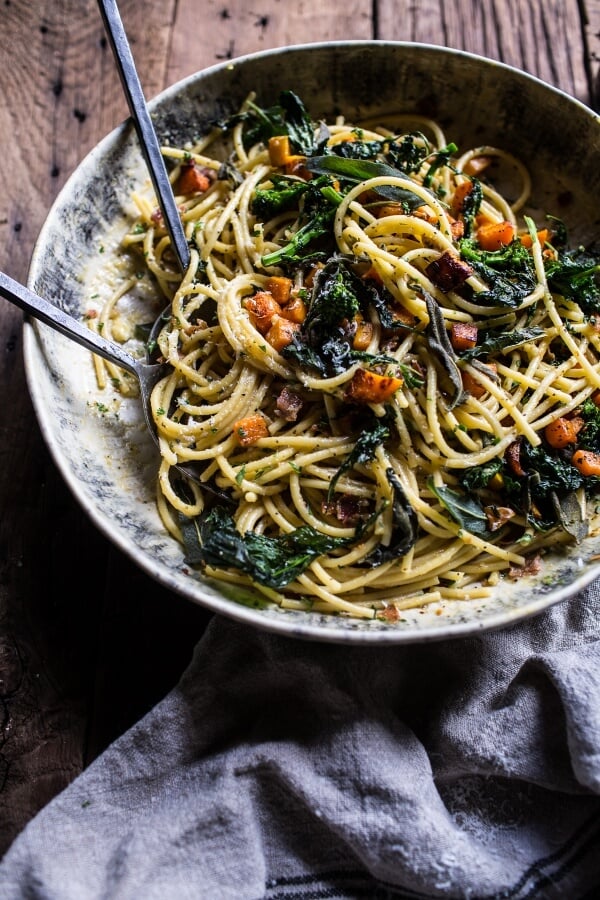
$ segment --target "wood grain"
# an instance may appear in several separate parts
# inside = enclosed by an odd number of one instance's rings
[[[207,614],[162,590],[101,536],[69,493],[44,446],[28,395],[22,358],[20,311],[0,302],[0,381],[5,406],[0,421],[0,812],[0,854],[34,814],[114,738],[136,720],[175,683],[208,619]],[[518,66],[590,104],[597,104],[600,39],[600,0],[547,0],[542,4],[521,0],[297,0],[143,0],[121,0],[120,9],[147,98],[195,71],[241,54],[292,44],[341,39],[418,40],[475,52]],[[24,281],[37,235],[55,196],[85,154],[128,113],[95,0],[5,0],[0,31],[0,269]]]

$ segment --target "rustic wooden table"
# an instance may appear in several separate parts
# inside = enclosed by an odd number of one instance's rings
[[[0,855],[34,814],[81,771],[109,743],[150,708],[176,682],[208,620],[208,614],[156,585],[95,530],[64,484],[46,450],[29,400],[21,351],[21,312],[0,300],[0,395],[4,397],[0,440]],[[121,11],[147,97],[196,70],[234,56],[285,44],[344,39],[382,39],[427,42],[473,51],[521,67],[597,108],[600,0],[546,0],[545,4],[516,0],[276,0],[121,0]],[[95,0],[4,0],[0,31],[0,269],[24,281],[36,236],[57,192],[87,152],[128,113]]]

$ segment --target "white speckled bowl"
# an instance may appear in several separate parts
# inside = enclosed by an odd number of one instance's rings
[[[575,238],[598,238],[598,199],[600,195],[600,129],[596,115],[576,100],[512,68],[461,52],[426,45],[380,42],[345,42],[307,45],[258,53],[207,69],[169,88],[151,103],[157,130],[162,140],[178,144],[202,133],[211,120],[234,111],[252,89],[263,106],[275,102],[282,89],[295,90],[315,118],[342,112],[354,123],[385,112],[414,111],[435,116],[460,149],[489,142],[515,152],[534,173],[536,207],[563,217]],[[120,403],[97,388],[88,352],[44,326],[27,324],[23,341],[28,383],[45,440],[65,480],[98,528],[137,564],[166,587],[218,613],[287,635],[343,643],[404,643],[467,635],[479,630],[506,625],[536,613],[578,591],[600,573],[593,556],[600,550],[600,540],[592,539],[546,563],[542,577],[501,583],[490,600],[446,605],[442,616],[432,607],[404,614],[401,621],[393,624],[263,608],[258,599],[208,581],[185,567],[181,548],[165,533],[154,505],[157,450],[145,430],[137,401]],[[79,166],[56,201],[39,236],[31,264],[29,287],[79,318],[104,266],[110,271],[132,188],[146,182],[147,174],[132,126],[125,124],[106,137]]]

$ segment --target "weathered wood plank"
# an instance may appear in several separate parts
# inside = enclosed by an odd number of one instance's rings
[[[72,498],[49,457],[38,430],[25,383],[20,344],[22,315],[3,300],[0,304],[0,384],[12,403],[0,426],[0,626],[0,854],[29,819],[82,769],[96,667],[98,625],[105,615],[105,585],[109,559],[115,552]],[[0,108],[0,267],[19,280],[25,280],[35,239],[57,191],[86,153],[128,113],[95,0],[33,3],[25,0],[4,6],[0,42],[2,104]],[[163,87],[171,22],[165,4],[149,3],[143,8],[129,1],[123,9],[139,61],[140,74],[152,93]],[[119,585],[110,585],[120,598],[127,595],[127,566]],[[154,43],[159,57],[152,57],[148,48],[162,35],[162,43]]]
[[[169,66],[169,82],[174,82],[198,70],[231,58],[260,50],[294,44],[347,39],[370,39],[373,35],[371,0],[349,0],[343,3],[324,3],[320,0],[298,0],[294,3],[274,0],[258,0],[250,5],[244,0],[231,0],[225,4],[217,0],[206,0],[200,8],[196,0],[182,0],[177,5],[177,16],[174,23],[173,44]]]
[[[588,103],[590,99],[590,88],[583,50],[584,24],[581,17],[578,3],[561,0],[547,0],[543,3],[532,3],[527,0],[490,0],[484,3],[476,0],[378,0],[377,39],[407,40],[438,44],[479,54],[520,68],[551,84],[558,85],[567,92]]]

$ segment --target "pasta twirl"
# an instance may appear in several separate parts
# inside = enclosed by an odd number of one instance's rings
[[[123,243],[130,252],[141,251],[148,270],[172,307],[157,344],[171,371],[153,393],[152,408],[160,439],[159,511],[172,536],[185,543],[188,559],[219,579],[251,585],[280,606],[393,621],[406,607],[485,597],[499,578],[517,577],[540,567],[546,547],[579,540],[590,526],[589,506],[600,477],[600,315],[592,252],[567,249],[565,229],[557,218],[536,224],[524,213],[531,189],[529,172],[505,150],[484,146],[459,152],[435,122],[414,117],[358,127],[343,120],[312,123],[299,97],[284,91],[277,106],[261,111],[250,96],[238,115],[193,147],[164,149],[173,166],[172,178],[191,249],[190,269],[181,280],[152,197],[135,196],[140,216]],[[172,468],[182,462],[196,465],[199,483],[182,481]],[[223,505],[201,487],[209,483],[229,498]],[[494,187],[501,172],[508,188]]]

